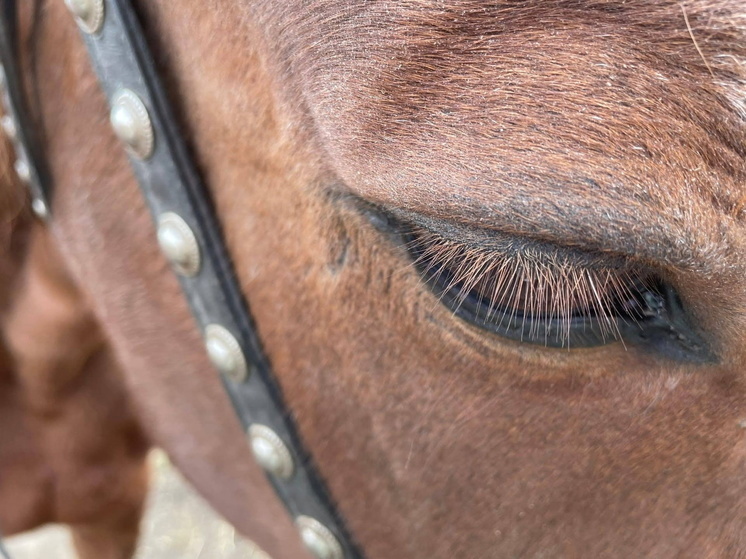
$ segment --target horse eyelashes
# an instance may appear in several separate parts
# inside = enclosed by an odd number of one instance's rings
[[[475,247],[449,239],[431,231],[412,226],[407,236],[407,246],[421,275],[441,300],[458,316],[480,327],[511,339],[554,347],[572,347],[600,345],[624,338],[623,330],[640,326],[647,316],[646,293],[656,289],[656,280],[648,273],[631,265],[617,266],[583,265],[564,257],[534,248],[501,251],[488,248]]]

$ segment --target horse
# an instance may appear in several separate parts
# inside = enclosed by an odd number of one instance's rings
[[[746,547],[744,458],[746,317],[746,10],[738,0],[519,0],[323,0],[183,1],[134,2],[180,127],[210,194],[238,280],[294,422],[348,530],[367,558],[421,559],[511,557],[745,557]],[[72,17],[60,1],[36,0],[20,5],[19,45],[25,86],[55,186],[47,223],[33,219],[18,186],[8,148],[3,169],[4,244],[2,439],[0,446],[0,527],[8,534],[54,520],[71,524],[81,557],[130,557],[148,481],[144,458],[150,445],[162,446],[182,473],[227,520],[275,559],[308,557],[294,526],[250,451],[169,264],[158,251],[157,234],[119,141],[109,125],[109,110]]]

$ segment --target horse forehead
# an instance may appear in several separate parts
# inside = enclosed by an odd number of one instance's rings
[[[743,82],[737,79],[746,51],[742,25],[744,7],[728,1],[715,13],[708,2],[691,2],[684,10],[677,5],[640,1],[615,10],[598,9],[598,4],[526,2],[509,6],[496,2],[441,2],[435,7],[414,1],[342,2],[335,0],[318,0],[302,3],[260,2],[254,9],[274,33],[274,56],[292,70],[292,86],[299,89],[334,168],[351,189],[365,197],[385,203],[426,206],[451,198],[451,204],[490,211],[517,197],[552,200],[574,193],[579,200],[594,198],[631,215],[647,212],[652,223],[659,214],[683,223],[707,246],[722,234],[722,226],[742,228],[746,195],[745,132],[743,120]],[[718,30],[719,36],[701,48],[694,33],[710,36]],[[552,218],[553,204],[543,205],[543,218]],[[723,66],[708,64],[706,56],[722,62]]]
[[[267,24],[268,39],[274,48],[272,56],[283,62],[307,89],[303,92],[316,116],[328,118],[332,112],[394,138],[418,139],[429,125],[467,128],[480,124],[482,134],[503,133],[510,124],[537,125],[537,120],[585,130],[578,138],[593,142],[595,127],[614,132],[608,125],[635,126],[638,137],[664,128],[669,118],[716,128],[744,116],[743,61],[746,56],[743,7],[728,1],[720,12],[706,11],[707,1],[688,4],[689,16],[676,6],[654,2],[637,2],[616,11],[597,10],[597,3],[573,3],[574,9],[562,8],[562,4],[526,2],[507,7],[497,2],[439,2],[436,8],[416,1],[340,2],[336,0],[317,0],[303,3],[260,2],[254,8],[260,21]],[[686,30],[686,24],[697,25],[696,32],[719,35],[702,48]],[[708,141],[743,141],[743,135],[729,138],[709,137]],[[535,131],[538,137],[548,140],[546,127]],[[708,64],[705,55],[717,58],[719,67]],[[356,139],[363,139],[368,129],[355,130]],[[448,137],[458,139],[457,129]],[[568,143],[573,137],[558,138]]]

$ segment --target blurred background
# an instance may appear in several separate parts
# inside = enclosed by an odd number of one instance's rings
[[[149,458],[153,476],[153,481],[146,513],[143,520],[141,539],[135,559],[270,559],[258,547],[235,532],[234,528],[216,514],[202,498],[197,495],[170,463],[165,453],[159,450],[153,450]],[[13,559],[76,559],[68,530],[62,525],[52,525],[34,531],[8,538],[5,543]]]

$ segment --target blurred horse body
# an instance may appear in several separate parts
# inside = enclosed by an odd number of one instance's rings
[[[741,0],[512,2],[452,0],[166,2],[136,3],[178,115],[217,210],[233,262],[291,413],[348,526],[370,559],[443,559],[453,557],[746,557],[745,405],[746,297],[746,11]],[[8,160],[3,185],[16,220],[4,266],[0,468],[0,528],[11,533],[55,520],[72,524],[82,558],[129,557],[134,549],[146,483],[144,456],[150,441],[165,448],[181,471],[228,520],[277,559],[304,557],[291,522],[255,465],[176,282],[156,247],[154,229],[120,146],[108,126],[108,111],[74,24],[59,0],[23,4],[21,38],[25,75],[55,181],[50,226],[33,222],[17,207]],[[438,302],[380,212],[381,208],[452,225],[451,236],[473,226],[596,254],[626,255],[653,269],[674,288],[712,356],[703,364],[621,342],[567,351],[504,339],[470,325]]]

